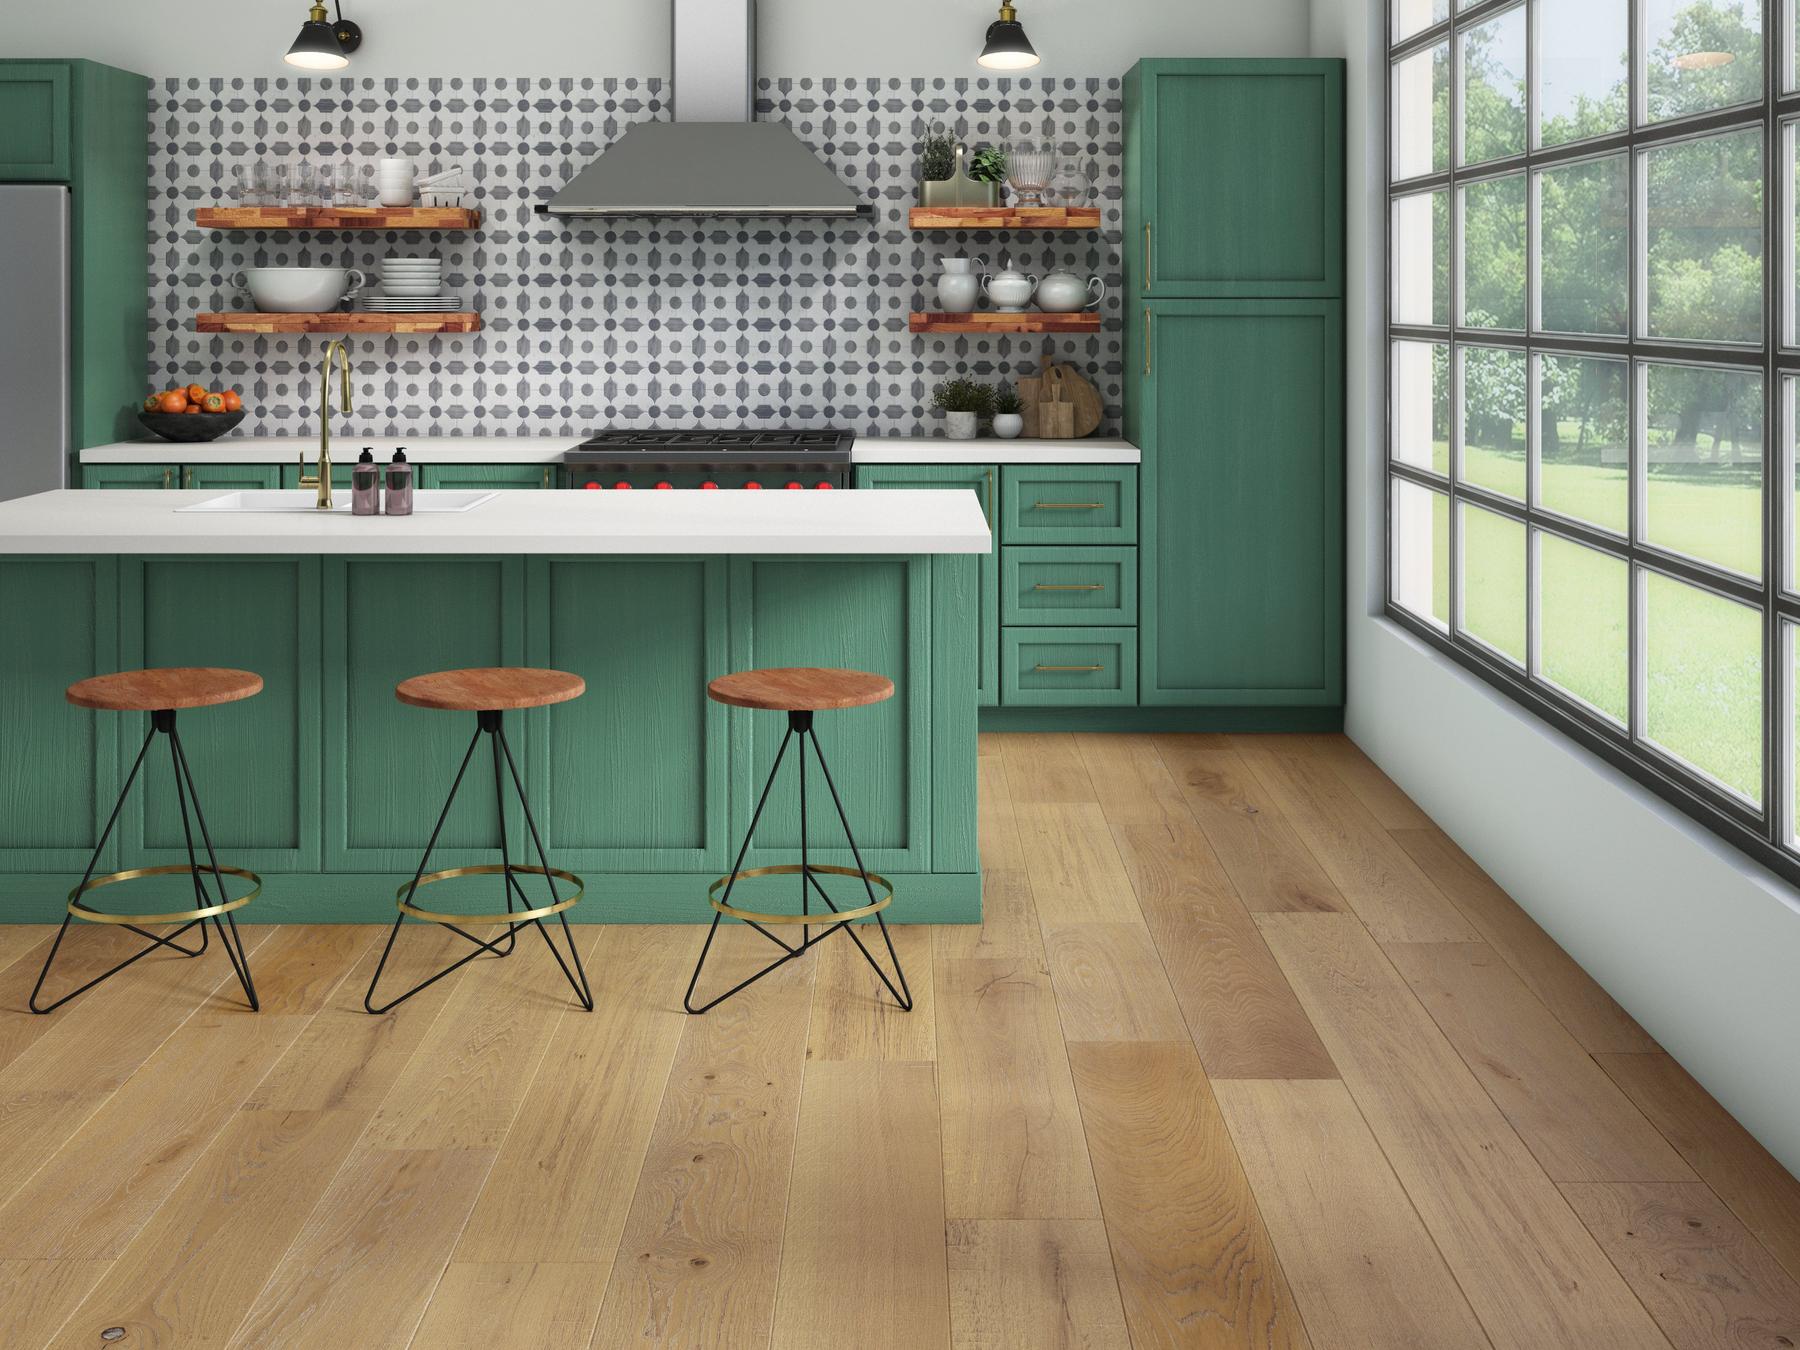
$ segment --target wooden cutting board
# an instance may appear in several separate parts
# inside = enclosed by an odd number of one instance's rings
[[[1067,365],[1055,361],[1052,352],[1047,346],[1039,375],[1022,378],[1016,386],[1022,405],[1025,437],[1036,438],[1042,435],[1038,404],[1049,397],[1048,378],[1054,369],[1060,378],[1062,399],[1073,404],[1074,437],[1090,436],[1104,420],[1104,406],[1096,388]]]

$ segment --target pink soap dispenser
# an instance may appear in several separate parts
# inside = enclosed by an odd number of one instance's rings
[[[385,513],[390,516],[411,515],[413,510],[413,491],[414,483],[413,466],[407,462],[403,447],[396,450],[386,471]]]
[[[371,448],[365,447],[352,470],[352,513],[358,516],[371,516],[380,513],[380,470],[375,462]]]

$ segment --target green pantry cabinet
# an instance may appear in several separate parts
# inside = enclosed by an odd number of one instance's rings
[[[1139,703],[1149,709],[1242,709],[1245,725],[1281,726],[1286,710],[1340,714],[1343,698],[1343,65],[1335,60],[1146,59],[1125,80],[1125,434],[1141,448]]]
[[[0,59],[0,184],[64,184],[69,191],[70,451],[140,435],[134,414],[144,394],[145,345],[148,320],[148,231],[145,180],[148,162],[148,80],[143,76],[85,60]],[[71,460],[66,481],[79,482],[80,465]]]

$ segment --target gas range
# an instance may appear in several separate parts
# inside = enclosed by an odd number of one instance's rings
[[[814,490],[849,487],[853,433],[837,429],[755,431],[614,429],[597,433],[563,455],[568,485],[585,489]]]

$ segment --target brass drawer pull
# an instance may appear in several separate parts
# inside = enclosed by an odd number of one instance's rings
[[[183,487],[191,489],[194,485],[194,471],[192,467],[188,467],[183,470]]]
[[[547,465],[543,470],[543,480],[542,485],[544,489],[550,489],[551,485],[553,469]]]
[[[1144,224],[1144,246],[1143,250],[1144,262],[1144,290],[1147,294],[1153,282],[1152,253],[1152,225],[1149,221]]]
[[[1098,583],[1082,584],[1056,584],[1038,583],[1033,586],[1033,591],[1100,591],[1104,589],[1103,585]]]
[[[173,470],[169,467],[164,467],[162,475],[162,485],[165,490],[169,489],[171,486]]]
[[[1101,502],[1070,502],[1066,503],[1041,501],[1033,504],[1032,510],[1102,510],[1105,504]]]
[[[1038,672],[1098,672],[1104,670],[1104,666],[1099,664],[1089,665],[1052,665],[1038,664],[1033,668]]]

